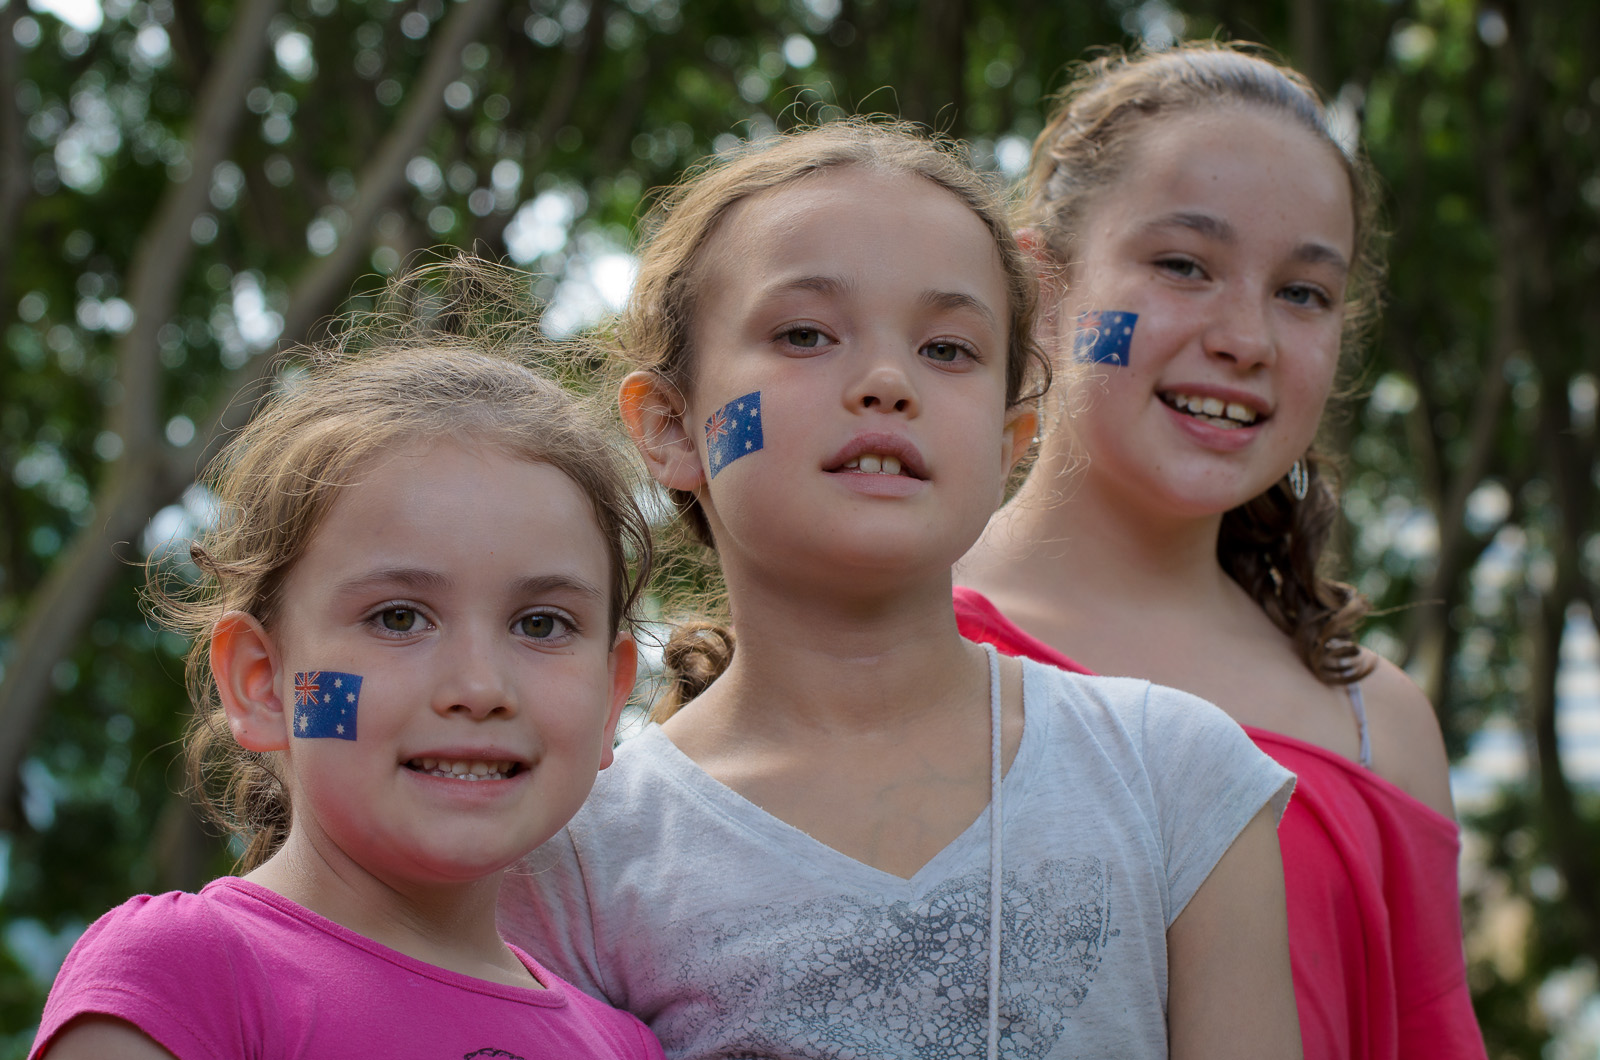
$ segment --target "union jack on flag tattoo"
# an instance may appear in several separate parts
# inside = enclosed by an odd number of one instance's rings
[[[760,393],[754,392],[735,399],[713,413],[704,424],[710,475],[714,478],[728,463],[763,448]]]
[[[355,740],[357,733],[357,710],[362,676],[332,671],[295,672],[293,729],[295,737]]]

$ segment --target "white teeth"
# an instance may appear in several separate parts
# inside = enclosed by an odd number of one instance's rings
[[[515,767],[511,761],[503,760],[494,761],[484,760],[451,760],[428,757],[412,759],[410,765],[419,772],[437,777],[470,781],[504,779],[510,776]]]
[[[1239,402],[1225,402],[1215,397],[1203,397],[1178,393],[1169,393],[1164,396],[1168,404],[1180,411],[1184,411],[1215,425],[1232,428],[1253,425],[1259,417],[1255,411]]]
[[[900,459],[891,455],[877,454],[863,454],[844,461],[842,468],[858,470],[864,473],[898,475],[902,473],[903,465]]]

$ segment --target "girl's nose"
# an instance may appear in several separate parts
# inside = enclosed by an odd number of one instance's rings
[[[1240,369],[1252,369],[1259,365],[1271,364],[1276,359],[1276,344],[1266,310],[1258,299],[1245,292],[1235,297],[1218,299],[1213,307],[1213,315],[1207,326],[1204,337],[1205,351],[1210,355],[1232,363]]]
[[[886,360],[879,360],[857,378],[846,393],[846,405],[853,410],[892,412],[915,416],[920,410],[915,387],[902,365]]]
[[[479,719],[499,716],[510,717],[516,713],[517,706],[514,682],[510,680],[492,636],[478,634],[455,638],[441,654],[447,661],[434,696],[435,709],[442,714],[454,714]]]

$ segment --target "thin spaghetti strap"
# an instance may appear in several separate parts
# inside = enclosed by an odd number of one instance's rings
[[[1364,698],[1358,682],[1352,682],[1345,685],[1357,723],[1359,734],[1359,747],[1358,762],[1362,767],[1372,769],[1372,758],[1369,727],[1364,702]]]

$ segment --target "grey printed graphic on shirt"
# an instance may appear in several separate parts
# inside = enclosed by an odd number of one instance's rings
[[[705,1040],[722,1042],[721,1056],[846,1058],[897,1056],[934,1060],[981,1055],[987,1021],[989,905],[987,873],[980,871],[949,879],[919,900],[882,905],[858,903],[847,894],[810,901],[786,913],[760,905],[696,942],[703,951],[687,959],[676,973],[681,997],[693,999],[683,1018],[704,1022]],[[1112,936],[1109,868],[1097,857],[1047,859],[1029,867],[1027,879],[1004,872],[1000,1022],[1002,1055],[1023,1059],[1047,1056],[1074,1010],[1087,998],[1104,951]],[[719,984],[714,994],[703,989],[705,981]]]

